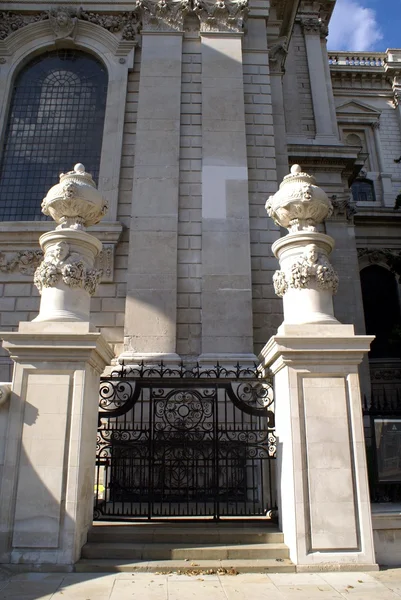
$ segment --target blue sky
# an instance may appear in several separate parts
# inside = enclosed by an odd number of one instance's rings
[[[384,51],[388,48],[401,48],[401,0],[337,0],[330,25],[328,44],[329,50],[378,51]]]

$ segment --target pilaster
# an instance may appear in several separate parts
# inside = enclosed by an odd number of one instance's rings
[[[184,13],[184,3],[151,3],[143,13],[142,46],[135,153],[131,224],[127,276],[127,292],[125,316],[125,351],[121,357],[126,360],[141,359],[145,356],[152,355],[175,357],[176,347],[178,208],[179,178],[180,116],[182,46],[182,29]]]
[[[323,23],[322,19],[314,15],[305,15],[301,17],[301,25],[304,33],[306,50],[311,89],[313,107],[316,130],[316,137],[317,143],[333,143],[338,137],[336,124],[333,121],[333,109],[329,95],[331,88],[330,78],[327,80],[328,75],[325,63],[327,60],[327,54],[323,50],[321,38],[325,39],[328,33],[327,26]]]
[[[202,351],[201,360],[207,360],[212,355],[249,355],[253,359],[251,272],[248,191],[247,151],[246,147],[241,25],[246,9],[241,2],[227,2],[224,10],[218,11],[217,4],[204,3],[197,13],[200,20],[202,51],[202,280]]]

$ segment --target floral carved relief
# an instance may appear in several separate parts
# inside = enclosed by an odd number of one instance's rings
[[[83,256],[75,252],[71,252],[69,244],[65,242],[59,242],[47,250],[45,257],[40,265],[36,270],[34,276],[34,282],[40,293],[43,288],[55,286],[61,282],[72,288],[83,288],[92,296],[95,292],[102,275],[102,271],[97,269],[93,269],[88,265]]]
[[[289,288],[298,289],[305,289],[310,287],[311,281],[315,281],[318,287],[322,290],[328,290],[335,294],[338,289],[339,277],[325,255],[319,252],[316,244],[310,244],[305,247],[303,255],[293,263],[290,267],[285,270],[276,271],[273,277],[274,288],[277,295],[281,297],[287,292]]]

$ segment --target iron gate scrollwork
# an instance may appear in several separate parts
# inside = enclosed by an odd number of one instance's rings
[[[97,447],[94,519],[155,519],[169,517],[209,518],[263,516],[276,509],[273,462],[276,456],[273,389],[269,381],[260,377],[257,369],[236,367],[229,369],[219,366],[206,370],[197,365],[191,368],[181,366],[176,369],[167,368],[162,364],[156,367],[122,367],[101,380],[99,420]]]

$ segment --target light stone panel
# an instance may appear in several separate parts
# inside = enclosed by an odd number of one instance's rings
[[[341,548],[355,551],[358,546],[354,497],[353,465],[351,456],[348,417],[348,402],[345,378],[339,377],[304,377],[301,382],[302,390],[305,431],[306,459],[308,475],[310,542],[312,551],[326,551]]]
[[[244,101],[241,36],[234,34],[203,34],[201,35],[202,45],[202,352],[202,356],[210,354],[249,354],[253,351],[252,328],[251,280],[247,161],[244,110]]]
[[[64,457],[69,401],[69,389],[71,374],[52,374],[30,372],[26,376],[26,396],[17,493],[15,507],[15,518],[12,544],[16,548],[57,548],[59,544],[61,500],[65,482]]]

